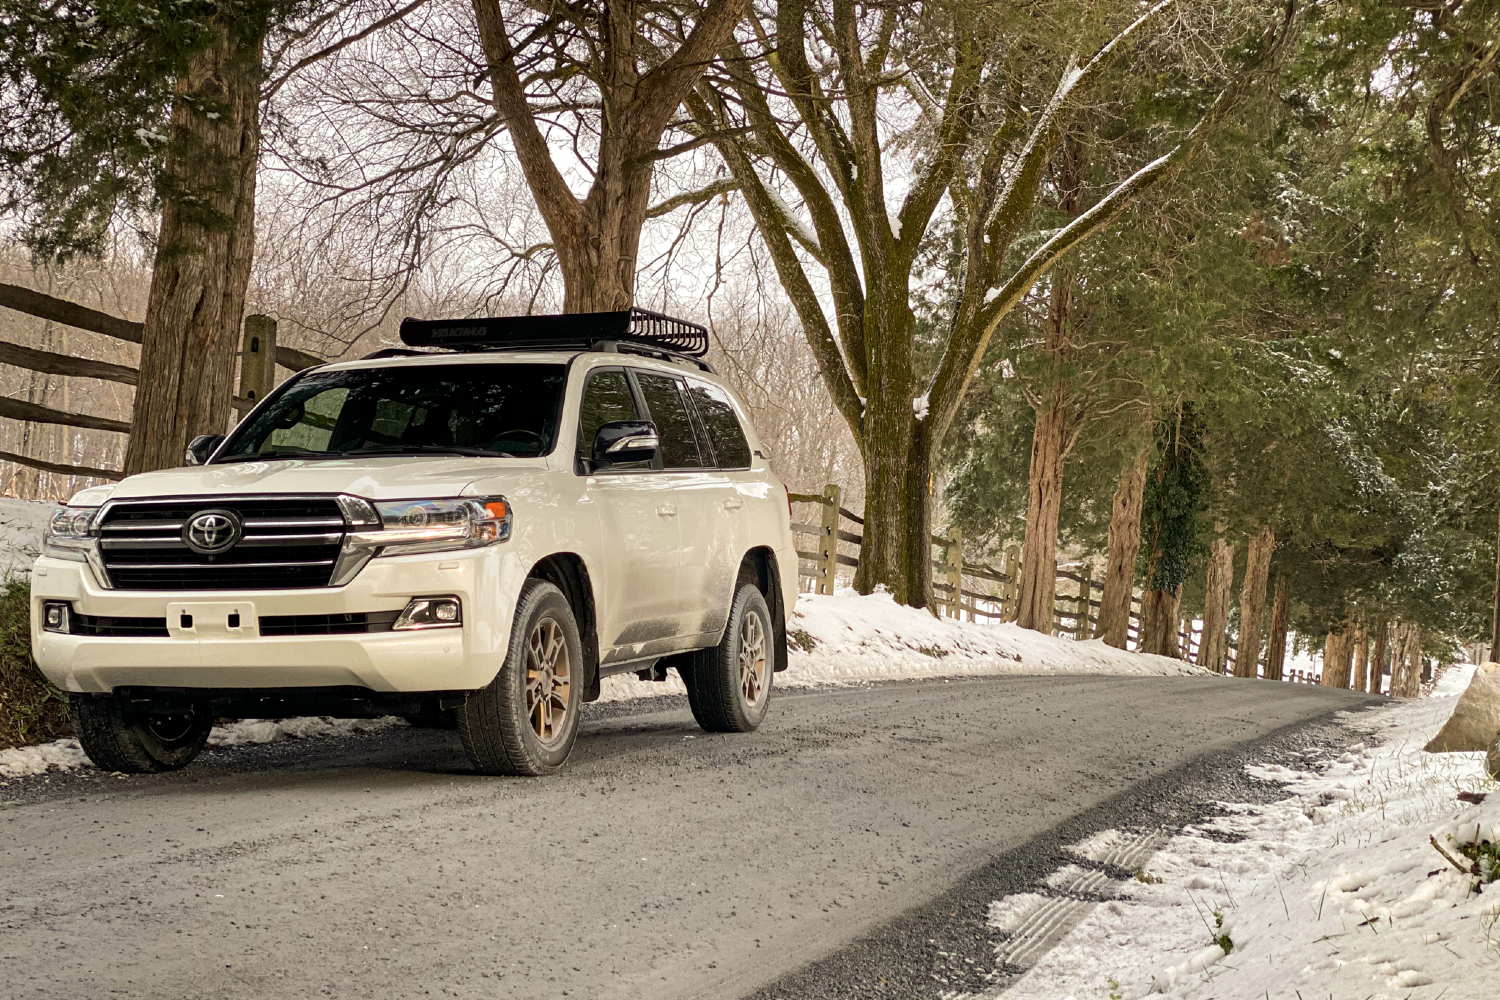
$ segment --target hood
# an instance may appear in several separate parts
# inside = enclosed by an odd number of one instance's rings
[[[388,456],[376,458],[315,460],[285,459],[178,468],[141,474],[124,479],[106,496],[88,498],[93,502],[137,497],[263,494],[323,494],[346,493],[377,500],[460,496],[475,480],[533,475],[546,469],[545,460],[460,457],[432,457]]]

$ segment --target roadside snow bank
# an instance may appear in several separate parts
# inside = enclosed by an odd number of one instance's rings
[[[791,646],[788,670],[776,676],[775,686],[794,687],[879,680],[971,675],[1067,673],[1149,676],[1214,675],[1209,671],[1178,659],[1120,651],[1098,640],[1076,641],[1043,634],[1009,624],[984,624],[934,617],[930,612],[897,604],[889,593],[862,595],[846,588],[831,596],[800,594],[788,631]],[[602,700],[618,700],[685,691],[674,673],[666,682],[642,682],[627,674],[604,679]]]
[[[406,724],[405,720],[395,717],[345,720],[315,717],[277,720],[243,720],[212,728],[208,742],[212,746],[227,746],[272,743],[291,738],[339,736],[360,732],[369,732]],[[62,739],[43,744],[0,750],[0,780],[92,766],[76,739]]]
[[[40,554],[42,536],[57,504],[51,501],[33,501],[0,496],[0,580],[16,577],[29,578],[33,562]]]
[[[0,780],[41,774],[51,770],[70,770],[75,768],[92,766],[85,755],[76,739],[62,739],[43,744],[0,750]]]
[[[1292,797],[1268,806],[1226,805],[1229,815],[1168,838],[1156,856],[1144,861],[1137,881],[1116,883],[1097,907],[1004,994],[1005,1000],[1117,1000],[1159,994],[1188,1000],[1320,997],[1360,1000],[1480,1000],[1500,994],[1500,881],[1476,890],[1474,876],[1460,872],[1435,849],[1429,836],[1462,865],[1477,841],[1500,842],[1500,785],[1484,776],[1482,753],[1428,754],[1420,749],[1446,720],[1474,667],[1454,667],[1440,676],[1434,696],[1343,720],[1370,739],[1336,759],[1297,768],[1271,764],[1246,768],[1255,777],[1286,783]],[[1015,907],[1003,899],[993,905],[1001,912]]]

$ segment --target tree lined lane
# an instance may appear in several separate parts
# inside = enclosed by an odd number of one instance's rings
[[[1319,688],[1192,678],[995,678],[779,696],[765,728],[746,737],[703,734],[682,707],[645,704],[626,715],[589,722],[563,775],[535,782],[467,775],[453,734],[398,730],[377,740],[327,741],[227,755],[229,763],[163,779],[61,784],[68,793],[0,808],[0,955],[12,989],[25,996],[124,995],[397,997],[419,995],[549,997],[728,996],[746,993],[940,891],[998,850],[1016,846],[1068,816],[1195,756],[1369,699]]]

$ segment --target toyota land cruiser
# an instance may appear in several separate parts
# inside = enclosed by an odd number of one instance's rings
[[[69,694],[78,739],[97,766],[128,773],[174,769],[198,755],[216,718],[397,715],[456,727],[478,771],[537,776],[559,769],[575,744],[581,703],[598,698],[603,677],[628,670],[658,681],[677,669],[699,725],[711,731],[753,731],[766,715],[774,672],[787,666],[785,624],[796,598],[796,563],[786,490],[770,469],[741,403],[703,360],[708,337],[703,327],[639,310],[578,316],[403,322],[403,348],[303,371],[266,396],[228,436],[201,436],[191,444],[186,468],[151,472],[82,491],[54,513],[32,579],[32,644],[42,672]]]

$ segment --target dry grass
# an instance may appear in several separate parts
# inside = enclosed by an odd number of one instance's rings
[[[36,668],[30,653],[29,620],[29,583],[12,580],[0,587],[0,749],[40,742],[71,734],[65,696],[49,684]]]

